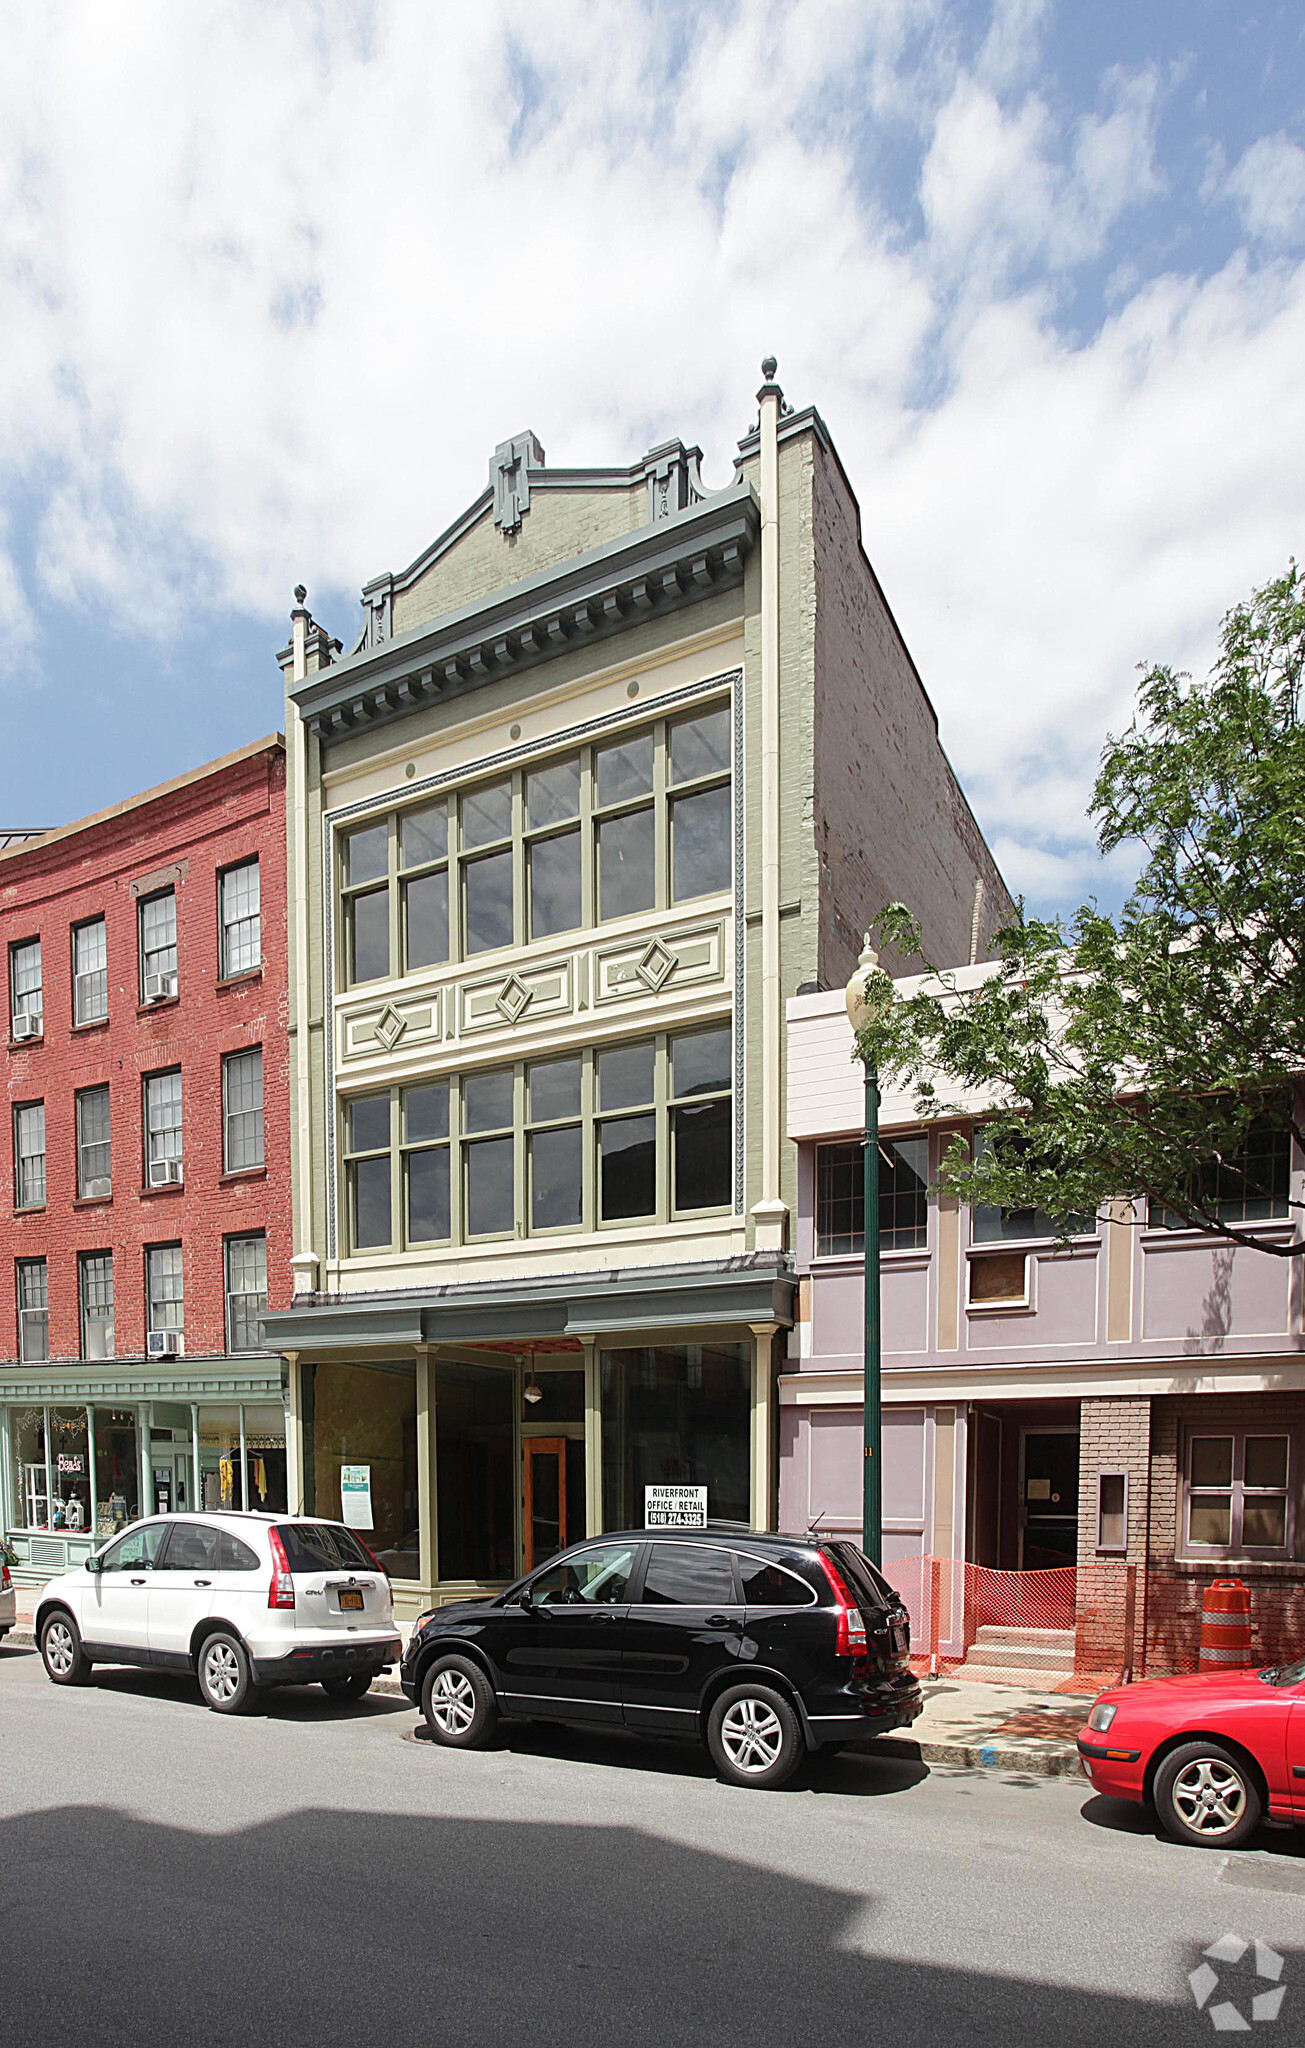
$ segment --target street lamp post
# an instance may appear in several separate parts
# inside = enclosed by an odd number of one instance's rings
[[[876,1567],[882,1567],[882,1465],[879,1165],[879,1076],[873,1055],[863,1055],[865,1074],[865,1135],[863,1147],[864,1254],[863,1489],[862,1549]],[[858,966],[847,985],[846,1008],[854,1033],[859,1034],[883,1014],[885,1003],[877,956],[866,934]]]

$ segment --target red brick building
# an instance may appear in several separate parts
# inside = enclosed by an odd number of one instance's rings
[[[291,1225],[287,1037],[284,743],[274,735],[89,818],[0,849],[0,932],[7,1005],[0,1028],[5,1070],[9,1194],[0,1206],[0,1467],[4,1527],[34,1577],[79,1556],[93,1538],[158,1505],[286,1505],[282,1364],[261,1350],[260,1314],[291,1299]]]

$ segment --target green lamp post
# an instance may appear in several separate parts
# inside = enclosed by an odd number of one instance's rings
[[[862,1549],[876,1567],[882,1567],[882,1468],[879,1165],[879,1076],[873,1056],[863,1053],[865,1076],[865,1134],[863,1152],[864,1240],[864,1352],[863,1427],[864,1435]],[[878,958],[866,933],[860,960],[846,988],[846,1008],[854,1033],[858,1036],[882,1017],[892,999],[891,988],[880,970]]]

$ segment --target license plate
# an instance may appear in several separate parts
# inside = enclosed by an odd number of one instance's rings
[[[363,1594],[356,1590],[345,1590],[339,1594],[339,1603],[341,1610],[348,1610],[361,1611],[364,1606]]]

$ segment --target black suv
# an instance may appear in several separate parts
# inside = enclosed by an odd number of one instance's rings
[[[731,1524],[703,1529],[634,1531],[589,1539],[562,1552],[496,1598],[448,1605],[420,1619],[401,1661],[402,1690],[423,1712],[436,1742],[465,1749],[486,1743],[499,1717],[623,1726],[661,1735],[704,1739],[720,1773],[734,1783],[769,1788],[786,1783],[809,1750],[858,1741],[912,1721],[923,1708],[919,1686],[909,1667],[909,1620],[898,1596],[853,1543],[832,1537],[754,1534]]]

